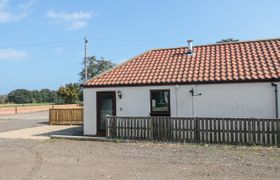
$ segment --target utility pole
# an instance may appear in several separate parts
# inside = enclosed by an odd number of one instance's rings
[[[84,52],[85,66],[85,81],[89,80],[88,79],[87,64],[88,63],[87,60],[87,45],[88,41],[85,35],[84,44]]]

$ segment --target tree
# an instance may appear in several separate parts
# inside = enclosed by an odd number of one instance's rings
[[[44,100],[42,100],[42,95],[41,97],[40,91],[36,90],[35,90],[33,91],[32,92],[32,102],[35,103],[40,103]]]
[[[4,104],[6,101],[6,96],[4,95],[0,95],[0,104]]]
[[[52,103],[56,102],[57,96],[57,95],[56,91],[51,90],[47,89],[40,89],[42,90],[37,90],[31,91],[32,95],[32,102],[35,103]]]
[[[6,99],[6,101],[13,103],[21,103],[19,104],[28,103],[62,103],[60,98],[57,97],[57,91],[47,89],[37,90],[30,91],[25,89],[18,89],[9,93]]]
[[[48,89],[44,89],[40,90],[40,94],[42,99],[41,103],[42,102],[50,103],[55,102],[56,96],[56,91],[52,91]]]
[[[109,60],[107,60],[103,57],[102,57],[99,59],[98,59],[94,56],[90,56],[92,57],[88,57],[87,62],[87,75],[88,79],[92,78],[102,73],[103,72],[108,70],[115,66],[116,65]],[[85,80],[85,71],[84,67],[85,63],[85,59],[82,64],[83,64],[83,70],[79,73],[81,82],[84,82]]]
[[[32,98],[32,92],[25,89],[19,89],[15,90],[9,93],[7,97],[8,102],[16,103],[17,104],[32,103],[33,99]]]
[[[64,101],[65,103],[70,104],[74,103],[78,103],[79,99],[80,92],[80,88],[79,84],[75,83],[69,83],[71,84],[67,84],[64,86],[60,87],[57,93],[59,97],[61,97]]]
[[[226,38],[228,39],[223,39],[219,41],[215,42],[219,44],[220,43],[225,43],[234,42],[238,42],[239,40],[240,39]]]

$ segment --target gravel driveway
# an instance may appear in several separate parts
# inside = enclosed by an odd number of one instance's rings
[[[280,175],[280,148],[224,146],[213,146],[189,144],[174,144],[145,142],[133,143],[116,143],[88,141],[78,141],[23,138],[4,138],[0,136],[0,179],[22,179],[26,180],[35,179],[65,179],[69,180],[80,179],[184,179],[279,179]],[[46,126],[46,120],[47,114],[45,111],[45,117],[40,114],[27,114],[20,117],[10,117],[10,119],[0,117],[0,134],[23,130],[33,128],[41,128],[41,126]]]
[[[49,140],[30,140],[0,139],[0,179],[65,179],[69,180],[74,179],[174,179],[279,179],[280,175],[280,150],[276,148],[245,147],[223,146],[205,146],[189,144],[173,144],[140,142],[138,143],[114,143],[87,141]]]

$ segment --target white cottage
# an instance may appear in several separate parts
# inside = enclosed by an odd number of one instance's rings
[[[101,135],[104,131],[106,115],[127,116],[160,116],[183,117],[244,117],[267,118],[278,118],[278,113],[279,109],[278,104],[279,99],[277,89],[280,84],[280,38],[272,39],[205,45],[196,46],[192,47],[192,43],[190,40],[188,47],[183,47],[160,49],[156,49],[145,52],[110,70],[94,78],[89,80],[83,85],[84,97],[84,135]]]

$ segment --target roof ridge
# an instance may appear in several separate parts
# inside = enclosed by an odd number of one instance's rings
[[[280,37],[276,38],[262,39],[249,40],[245,40],[232,42],[218,43],[203,44],[199,45],[193,45],[193,47],[197,47],[212,46],[216,46],[230,44],[238,44],[252,42],[270,41],[276,40],[280,40]],[[187,46],[177,46],[179,47],[165,48],[155,48],[150,50],[150,51],[154,51],[165,50],[174,49],[187,48]]]
[[[96,76],[92,78],[91,78],[85,82],[81,84],[83,85],[81,86],[86,86],[87,83],[95,79],[96,79],[101,76],[114,70],[130,62],[130,61],[134,61],[132,60],[136,59],[141,56],[151,51],[152,50],[147,50],[143,52],[131,58],[130,58],[127,60],[121,63],[110,69],[103,72]]]
[[[149,50],[141,53],[134,57],[120,64],[109,70],[102,73],[83,84],[83,87],[99,87],[104,86],[108,87],[112,86],[149,85],[178,84],[212,83],[229,82],[262,82],[275,80],[280,81],[280,74],[279,76],[280,67],[276,65],[273,69],[271,66],[278,63],[277,55],[280,44],[279,38],[272,39],[268,39],[244,41],[226,43],[196,46],[197,49],[202,48],[218,48],[218,52],[214,53],[207,51],[197,51],[198,56],[196,60],[204,63],[192,63],[191,61],[193,58],[186,55],[180,56],[175,56],[178,54],[172,50],[167,50],[161,49],[162,51]],[[257,48],[253,51],[246,48],[247,44],[250,46],[254,46],[260,44],[264,44],[264,48]],[[235,62],[243,61],[246,60],[247,66],[243,62],[242,66]],[[166,55],[165,51],[171,51],[171,55]],[[244,51],[238,51],[239,47],[243,47]],[[178,49],[180,51],[187,49]],[[248,64],[249,70],[246,69]],[[215,61],[218,57],[219,61]],[[272,60],[272,64],[268,62]],[[254,66],[258,63],[258,67]],[[253,58],[246,58],[250,56]],[[212,68],[215,72],[213,74]],[[225,54],[230,54],[229,56]]]

